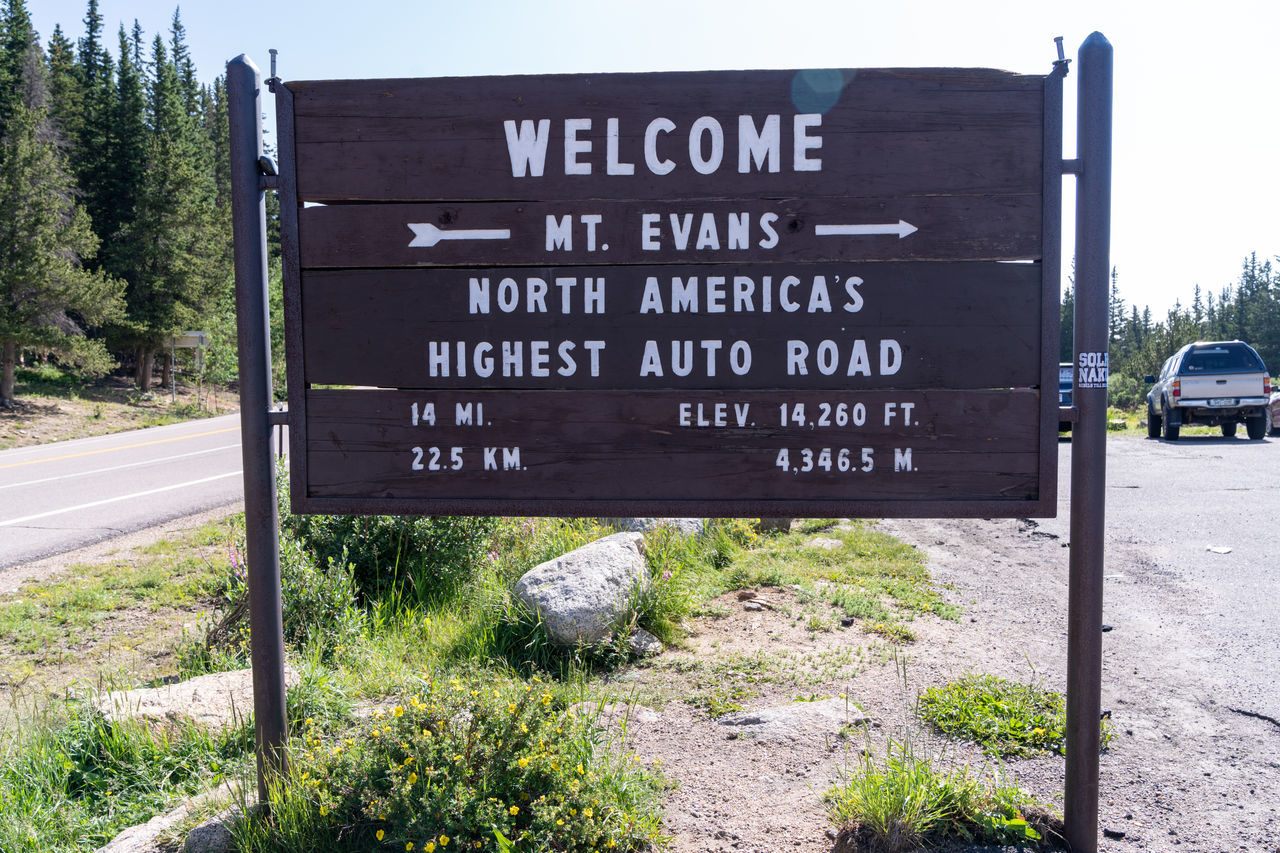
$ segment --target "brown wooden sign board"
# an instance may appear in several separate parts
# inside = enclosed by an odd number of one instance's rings
[[[650,515],[1052,516],[1056,510],[1056,381],[1060,155],[1060,79],[982,69],[883,69],[292,82],[278,88],[294,511],[425,514]]]

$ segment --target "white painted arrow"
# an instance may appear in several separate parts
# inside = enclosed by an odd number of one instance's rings
[[[900,219],[896,224],[861,224],[839,225],[815,225],[815,236],[857,236],[895,234],[901,239],[917,231],[917,227]]]
[[[463,229],[448,231],[443,230],[431,223],[407,223],[408,227],[414,232],[415,238],[409,243],[409,247],[433,247],[443,240],[494,240],[509,239],[511,235],[510,229]]]

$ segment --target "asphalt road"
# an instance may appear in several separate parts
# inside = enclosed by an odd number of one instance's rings
[[[135,431],[0,452],[0,568],[26,563],[185,516],[231,504],[243,498],[239,414]]]
[[[1280,614],[1280,439],[1251,440],[1236,438],[1182,436],[1177,442],[1136,438],[1111,438],[1107,448],[1106,533],[1104,621],[1131,620],[1146,625],[1180,654],[1203,661],[1212,683],[1205,686],[1219,704],[1280,720],[1280,658],[1276,644]],[[1039,522],[1039,529],[1068,540],[1071,445],[1060,441],[1059,518]],[[1147,565],[1174,596],[1157,606],[1156,599],[1131,595],[1124,574]]]

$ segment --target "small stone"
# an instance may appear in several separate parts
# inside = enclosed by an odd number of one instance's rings
[[[1101,625],[1101,631],[1104,633],[1113,631],[1113,626],[1106,624]]]
[[[755,601],[748,601],[743,604],[743,608],[745,611],[752,612],[762,611],[765,609],[763,605]]]
[[[1103,835],[1108,838],[1115,840],[1120,840],[1125,838],[1127,834],[1123,831],[1109,828],[1103,828]]]
[[[846,616],[842,617],[840,623],[842,627],[852,627],[856,622],[856,617]]]
[[[628,638],[628,646],[633,653],[640,657],[647,657],[659,655],[665,650],[665,646],[659,638],[642,628],[636,628]]]

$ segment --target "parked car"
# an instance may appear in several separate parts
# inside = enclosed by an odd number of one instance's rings
[[[1059,362],[1059,380],[1058,391],[1060,408],[1068,408],[1072,406],[1074,373],[1073,365],[1069,362]],[[1072,421],[1059,421],[1059,432],[1070,431],[1072,427]]]
[[[1275,436],[1280,434],[1280,391],[1273,386],[1273,390],[1270,397],[1268,412],[1268,430],[1269,434]]]
[[[1148,437],[1177,440],[1181,426],[1194,424],[1220,427],[1224,436],[1235,436],[1239,423],[1244,423],[1250,440],[1261,440],[1268,430],[1268,408],[1271,401],[1270,377],[1260,355],[1246,343],[1237,341],[1198,342],[1186,345],[1165,362],[1158,377],[1147,376],[1146,381],[1154,383],[1147,395]]]

